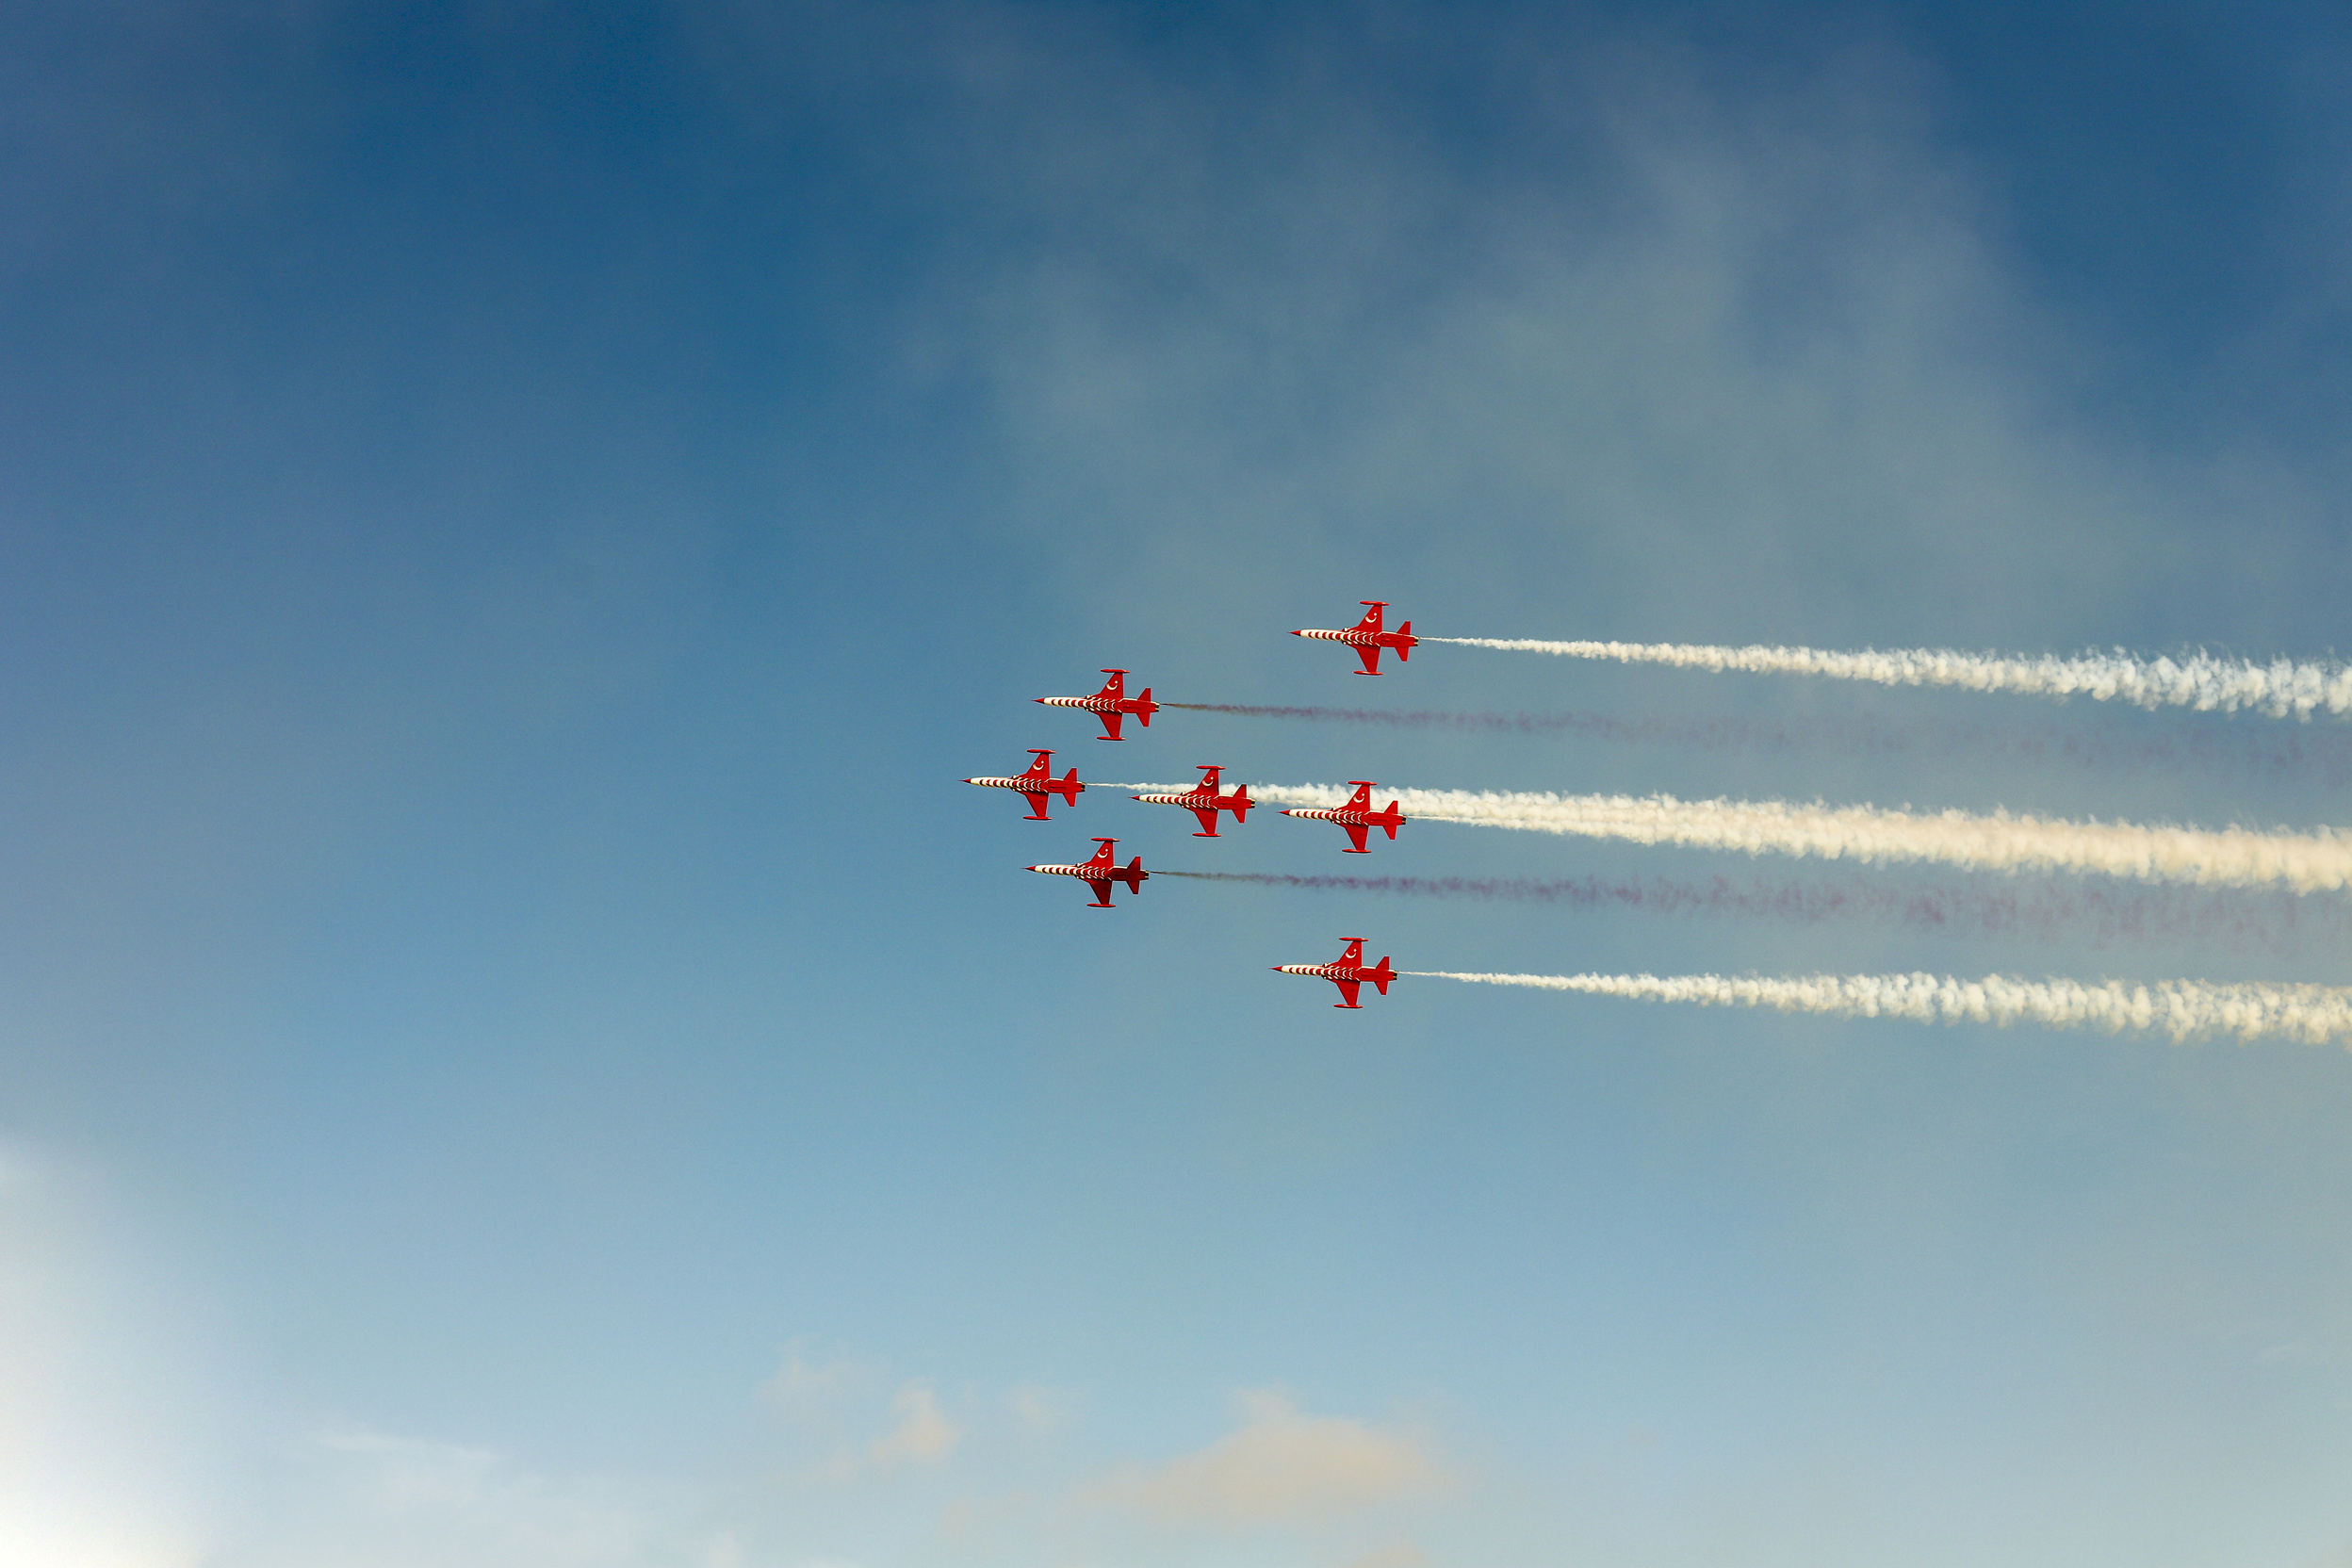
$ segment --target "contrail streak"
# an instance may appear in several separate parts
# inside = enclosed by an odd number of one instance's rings
[[[2352,936],[2352,909],[2334,903],[2313,906],[2283,893],[2231,895],[2167,890],[2055,886],[2020,891],[1955,888],[1904,889],[1863,881],[1798,883],[1755,880],[1609,879],[1593,875],[1564,879],[1329,875],[1161,871],[1154,875],[1274,889],[1550,905],[1576,909],[1624,908],[1654,913],[1774,919],[1805,925],[1830,921],[1860,921],[1955,934],[2065,936],[2101,944],[2120,939],[2189,939],[2277,949],[2308,923],[2316,937],[2340,940]]]
[[[1668,795],[1628,796],[1396,789],[1378,792],[1399,802],[1408,818],[1708,849],[1817,856],[1865,861],[1931,861],[1984,871],[2045,870],[2214,886],[2282,885],[2299,893],[2352,887],[2352,835],[2323,827],[2304,832],[2203,829],[1950,811],[1934,813],[1772,801],[1682,800]],[[1257,798],[1274,805],[1328,806],[1344,805],[1349,792],[1332,785],[1251,785]]]
[[[2068,657],[2008,658],[1945,649],[1834,651],[1797,646],[1693,645],[1426,637],[1423,642],[1723,671],[1811,675],[1895,685],[1934,685],[2125,702],[2150,709],[2173,705],[2225,712],[2246,708],[2280,717],[2352,711],[2352,667],[2277,660],[2265,664],[2197,654],[2148,661],[2122,652]]]
[[[1242,717],[1413,729],[1587,738],[1620,743],[1670,743],[1716,749],[1831,752],[1847,755],[1996,755],[2031,763],[2063,762],[2090,767],[2259,767],[2280,771],[2323,768],[2329,782],[2352,782],[2352,737],[2337,732],[2233,730],[2148,736],[2083,734],[2081,729],[1910,723],[1831,715],[1788,719],[1623,717],[1582,710],[1544,713],[1466,710],[1427,710],[1165,702],[1163,708]]]
[[[1405,975],[1710,1005],[1743,1005],[1840,1016],[1896,1017],[1930,1022],[1987,1021],[2003,1026],[2019,1021],[2117,1031],[2164,1030],[2177,1040],[2226,1032],[2246,1041],[2268,1035],[2319,1044],[2352,1034],[2352,989],[2310,985],[2225,984],[2175,980],[2140,984],[2123,982],[2029,981],[1997,975],[1970,981],[1919,972],[1886,975],[1767,977],[1617,975],[1547,975],[1400,971]]]

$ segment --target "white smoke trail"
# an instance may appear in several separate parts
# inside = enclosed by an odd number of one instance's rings
[[[1949,810],[1935,813],[1771,801],[1682,800],[1670,796],[1584,795],[1397,789],[1378,791],[1375,806],[1396,798],[1408,818],[1758,854],[1766,851],[1866,861],[1934,861],[1975,870],[2088,873],[2146,880],[2243,887],[2282,885],[2299,893],[2352,889],[2352,832],[2193,828]],[[1344,804],[1349,792],[1331,785],[1252,785],[1252,795],[1268,804],[1331,807]]]
[[[2144,708],[2182,706],[2203,710],[2254,710],[2278,717],[2352,713],[2352,667],[2279,660],[2264,664],[2198,654],[2148,661],[2119,652],[2069,657],[2007,658],[1944,649],[1834,651],[1797,646],[1721,645],[1423,636],[1423,642],[1725,671],[1809,675],[1898,685],[1928,685],[2129,702]]]
[[[1742,1005],[1852,1017],[1894,1017],[1931,1022],[1987,1021],[2003,1026],[2017,1022],[2102,1029],[2108,1032],[2163,1030],[2175,1039],[2230,1033],[2245,1040],[2273,1036],[2317,1044],[2352,1036],[2352,989],[2309,985],[2220,984],[2171,979],[2140,986],[2124,982],[2028,981],[1998,975],[1971,981],[1919,972],[1886,975],[1819,975],[1784,978],[1577,974],[1551,975],[1401,971],[1409,975],[1707,1005]]]

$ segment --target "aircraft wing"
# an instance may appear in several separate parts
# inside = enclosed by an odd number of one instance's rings
[[[1332,981],[1342,993],[1344,1000],[1339,1005],[1343,1007],[1353,1008],[1360,1005],[1357,1000],[1361,984],[1359,980],[1348,979],[1343,980],[1336,979]]]
[[[1047,792],[1034,791],[1021,791],[1028,802],[1035,820],[1050,820],[1047,808],[1051,797]]]
[[[1120,729],[1124,714],[1115,710],[1099,712],[1099,716],[1104,726],[1106,733],[1103,738],[1114,741],[1121,740]]]
[[[1377,645],[1356,645],[1355,649],[1364,667],[1363,673],[1373,675],[1379,675],[1378,665],[1380,650]]]
[[[1353,852],[1360,853],[1367,853],[1366,841],[1368,834],[1368,825],[1362,824],[1341,824],[1351,841]]]
[[[1217,808],[1212,806],[1204,808],[1195,807],[1189,808],[1200,823],[1204,831],[1194,836],[1217,837]]]
[[[1098,904],[1108,907],[1111,903],[1110,892],[1114,884],[1111,878],[1088,877],[1085,879],[1093,891]]]

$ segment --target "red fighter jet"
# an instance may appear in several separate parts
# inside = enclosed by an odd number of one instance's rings
[[[1273,966],[1274,972],[1327,978],[1337,986],[1344,999],[1333,1006],[1351,1009],[1359,1007],[1358,996],[1361,985],[1368,980],[1383,997],[1389,982],[1397,976],[1389,967],[1390,959],[1384,955],[1376,966],[1366,968],[1363,962],[1364,938],[1348,938],[1343,955],[1334,962],[1325,965],[1294,965]]]
[[[1399,813],[1397,802],[1393,799],[1383,812],[1374,812],[1370,806],[1370,794],[1375,786],[1370,781],[1352,781],[1356,792],[1345,807],[1337,808],[1290,808],[1281,813],[1298,818],[1335,822],[1344,826],[1353,845],[1343,853],[1367,853],[1368,829],[1373,826],[1382,827],[1392,842],[1396,840],[1398,826],[1408,819]]]
[[[1035,761],[1022,775],[1015,776],[981,776],[963,779],[969,785],[1004,788],[1023,792],[1032,811],[1025,820],[1049,821],[1048,804],[1052,794],[1062,793],[1067,804],[1074,808],[1077,794],[1086,787],[1079,780],[1074,767],[1060,780],[1054,779],[1050,771],[1051,749],[1031,748]]]
[[[1079,865],[1053,864],[1033,865],[1025,869],[1035,873],[1073,876],[1086,881],[1095,893],[1095,901],[1089,907],[1114,908],[1110,899],[1110,890],[1116,881],[1126,881],[1132,894],[1139,894],[1141,881],[1150,877],[1137,855],[1125,869],[1118,867],[1112,856],[1116,839],[1100,838],[1095,841],[1102,846],[1088,861]]]
[[[1231,811],[1238,824],[1246,823],[1246,814],[1256,803],[1248,796],[1246,785],[1239,786],[1231,795],[1217,793],[1221,765],[1199,765],[1204,776],[1199,784],[1188,792],[1134,795],[1134,799],[1143,803],[1176,805],[1192,810],[1202,825],[1202,830],[1192,836],[1217,838],[1217,814],[1220,809]]]
[[[1355,627],[1348,629],[1298,629],[1291,634],[1310,639],[1335,641],[1352,645],[1364,667],[1359,674],[1378,676],[1380,652],[1383,648],[1394,648],[1400,662],[1409,661],[1409,651],[1420,641],[1411,631],[1412,622],[1406,620],[1396,632],[1382,630],[1382,614],[1386,601],[1358,601],[1367,607],[1367,613]]]
[[[1107,669],[1102,672],[1109,678],[1100,692],[1090,697],[1051,696],[1033,699],[1046,705],[1084,709],[1096,712],[1107,732],[1099,739],[1120,741],[1120,727],[1124,715],[1133,714],[1148,728],[1152,714],[1161,707],[1152,700],[1151,689],[1147,687],[1137,697],[1130,698],[1123,694],[1124,670]]]

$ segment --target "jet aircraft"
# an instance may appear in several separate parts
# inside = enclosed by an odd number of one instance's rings
[[[1406,621],[1395,631],[1382,630],[1382,615],[1386,601],[1358,601],[1367,607],[1367,614],[1353,628],[1346,629],[1296,629],[1291,634],[1310,639],[1334,641],[1352,645],[1364,667],[1358,674],[1378,676],[1380,653],[1383,647],[1395,649],[1400,662],[1408,661],[1410,649],[1420,641],[1412,634],[1412,622]]]
[[[1069,806],[1075,807],[1076,795],[1086,788],[1078,778],[1073,766],[1061,780],[1054,779],[1050,770],[1051,749],[1031,748],[1035,760],[1023,775],[1015,776],[981,776],[963,779],[967,784],[1009,789],[1022,792],[1030,807],[1031,814],[1022,820],[1049,821],[1048,804],[1052,794],[1061,793]]]
[[[1343,853],[1367,853],[1368,828],[1377,825],[1384,829],[1390,841],[1396,841],[1398,826],[1408,819],[1399,814],[1397,801],[1392,800],[1384,811],[1375,812],[1370,808],[1370,794],[1375,786],[1370,781],[1350,781],[1355,787],[1355,792],[1346,806],[1338,808],[1286,808],[1282,814],[1305,819],[1331,821],[1342,825],[1351,841],[1351,847]]]
[[[1200,765],[1204,776],[1192,790],[1181,792],[1141,794],[1131,797],[1141,803],[1178,805],[1192,810],[1202,825],[1202,831],[1195,833],[1196,837],[1217,838],[1217,816],[1220,809],[1231,811],[1238,824],[1245,823],[1247,813],[1256,803],[1248,797],[1246,783],[1228,795],[1217,793],[1221,765]]]
[[[1116,839],[1098,837],[1099,849],[1089,860],[1082,864],[1040,864],[1025,868],[1034,873],[1075,876],[1086,882],[1095,894],[1095,902],[1089,907],[1114,907],[1110,900],[1110,891],[1115,882],[1125,881],[1132,894],[1139,894],[1141,881],[1149,878],[1150,874],[1144,869],[1138,855],[1123,870],[1116,864],[1113,855]]]
[[[1095,712],[1103,724],[1106,733],[1098,739],[1117,741],[1121,739],[1120,728],[1124,715],[1133,714],[1148,728],[1152,716],[1161,707],[1152,700],[1151,689],[1147,686],[1137,697],[1128,698],[1123,692],[1124,670],[1107,669],[1102,672],[1109,678],[1100,692],[1092,696],[1050,696],[1034,699],[1041,704],[1082,709]]]
[[[1337,985],[1344,1000],[1333,1006],[1351,1009],[1359,1007],[1358,996],[1361,985],[1368,980],[1383,997],[1389,982],[1397,976],[1389,967],[1390,959],[1384,955],[1376,966],[1365,967],[1363,962],[1364,938],[1348,938],[1343,955],[1331,964],[1271,966],[1275,972],[1326,978]]]

